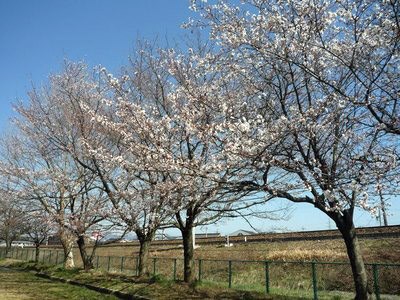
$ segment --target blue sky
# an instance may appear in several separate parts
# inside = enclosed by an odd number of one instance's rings
[[[46,81],[49,74],[59,70],[64,59],[75,60],[84,60],[92,66],[101,64],[111,69],[118,69],[127,59],[128,55],[132,52],[135,41],[138,37],[153,39],[158,36],[159,40],[165,40],[166,35],[172,40],[184,34],[179,25],[187,19],[190,13],[188,9],[188,2],[183,0],[149,0],[143,1],[121,0],[87,0],[83,1],[75,0],[40,0],[36,1],[16,0],[0,0],[0,99],[1,103],[0,126],[4,128],[11,110],[11,103],[17,98],[24,98],[33,81],[37,86]]]
[[[11,103],[18,99],[26,99],[26,94],[31,88],[33,82],[37,87],[46,82],[49,74],[59,71],[64,59],[86,61],[90,66],[102,65],[115,72],[126,62],[134,47],[137,37],[153,40],[157,37],[162,43],[167,37],[169,41],[179,40],[186,32],[180,28],[181,23],[187,20],[192,13],[188,8],[188,1],[184,0],[40,0],[33,1],[25,0],[0,0],[0,132],[4,132],[9,126],[8,119],[12,114]],[[286,228],[292,230],[303,230],[322,229],[335,226],[324,215],[308,205],[294,205],[292,216],[289,221],[254,220],[254,226],[261,230],[268,230],[274,227]],[[226,234],[238,229],[251,229],[244,221],[235,220],[222,223],[208,228],[207,232],[218,231]],[[356,224],[360,226],[371,226],[379,224],[366,213],[359,212],[356,217]],[[400,224],[400,207],[398,198],[390,210],[393,215],[388,217],[391,224]]]

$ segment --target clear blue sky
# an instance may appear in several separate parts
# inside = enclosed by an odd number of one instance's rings
[[[188,10],[188,0],[43,0],[0,0],[0,133],[9,126],[7,120],[12,113],[11,103],[17,99],[25,99],[32,82],[38,86],[46,82],[48,75],[59,70],[64,59],[86,61],[90,66],[102,65],[115,72],[127,61],[128,56],[132,53],[135,41],[139,37],[153,40],[157,36],[161,42],[167,37],[171,41],[180,39],[186,32],[179,27],[192,13]],[[329,221],[324,215],[308,205],[293,205],[292,218],[288,221],[254,221],[254,226],[262,230],[268,230],[274,226],[295,230],[329,228]],[[208,232],[217,230],[226,234],[238,229],[250,229],[244,222],[237,220],[226,221],[215,227],[207,228]],[[359,213],[356,218],[356,224],[360,226],[372,226],[378,223],[366,213]],[[389,217],[390,224],[400,224],[400,206],[397,198],[390,211],[394,215]]]

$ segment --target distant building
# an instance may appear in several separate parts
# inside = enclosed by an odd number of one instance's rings
[[[246,236],[255,234],[257,233],[253,231],[243,230],[238,230],[236,231],[235,231],[229,234],[229,236]]]

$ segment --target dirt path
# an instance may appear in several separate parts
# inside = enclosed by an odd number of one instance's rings
[[[21,272],[3,268],[0,267],[0,300],[19,299],[23,300],[26,299],[54,300],[63,299],[94,299],[118,299],[114,297],[101,294],[96,292],[62,283],[52,282],[52,281],[36,277],[34,274],[26,272]]]

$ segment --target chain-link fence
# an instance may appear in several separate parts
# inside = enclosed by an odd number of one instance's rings
[[[263,261],[195,259],[194,271],[197,281],[205,285],[234,288],[251,291],[263,291],[268,293],[317,299],[321,298],[332,299],[352,298],[354,289],[352,274],[350,264],[345,262]],[[400,264],[373,263],[366,265],[368,276],[370,292],[377,299],[400,299]],[[119,272],[130,275],[138,275],[138,258],[129,256],[118,257],[114,256],[95,256],[93,263],[95,268],[110,272]],[[154,257],[149,259],[147,268],[152,275],[159,275],[172,280],[183,280],[183,259],[171,258],[158,258]],[[51,265],[61,264],[65,258],[62,250],[48,249],[40,249],[39,262]],[[7,256],[18,260],[33,261],[35,257],[35,248],[12,248]],[[0,257],[4,258],[6,254],[5,248],[0,248]],[[81,267],[81,262],[77,259],[77,266]]]

